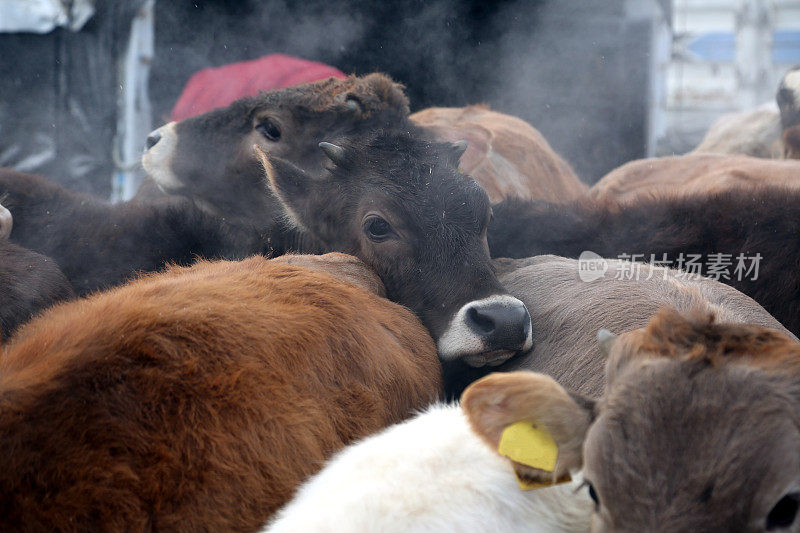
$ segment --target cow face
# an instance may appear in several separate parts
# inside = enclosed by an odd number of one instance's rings
[[[800,361],[800,345],[779,333],[756,326],[715,325],[708,320],[687,320],[673,312],[659,314],[646,329],[628,333],[615,340],[607,366],[607,392],[598,404],[564,390],[547,376],[530,373],[496,374],[472,384],[462,398],[473,427],[494,447],[503,429],[513,422],[528,421],[546,427],[559,448],[556,471],[552,473],[515,463],[518,474],[537,480],[551,480],[571,469],[583,468],[583,475],[595,505],[592,531],[800,531],[800,418],[798,414],[797,368]]]
[[[776,99],[780,112],[782,128],[785,130],[800,123],[800,65],[797,65],[785,73],[779,85],[778,91],[776,95]]]
[[[8,239],[11,233],[13,225],[13,218],[9,210],[0,203],[0,239]]]
[[[262,93],[258,96],[239,100],[227,107],[161,127],[150,134],[142,161],[145,170],[165,193],[188,196],[212,213],[229,218],[246,220],[263,228],[270,227],[281,211],[274,198],[265,192],[263,185],[263,172],[253,153],[252,146],[256,145],[266,152],[285,159],[314,174],[321,172],[325,158],[318,147],[320,141],[370,130],[385,123],[395,124],[402,123],[408,114],[408,103],[400,85],[381,74],[373,74],[360,78],[334,79]]]
[[[441,358],[449,361],[463,356],[472,365],[500,364],[518,351],[531,347],[530,317],[523,303],[505,293],[495,276],[489,258],[486,234],[491,208],[485,192],[469,177],[454,170],[466,146],[425,142],[407,131],[379,133],[368,139],[341,146],[321,143],[332,164],[320,177],[313,177],[283,159],[261,153],[271,189],[280,200],[292,222],[321,241],[328,250],[345,252],[357,256],[377,272],[386,286],[388,297],[414,310],[436,338]]]

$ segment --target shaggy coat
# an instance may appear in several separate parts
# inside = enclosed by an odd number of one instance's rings
[[[605,372],[608,386],[603,396],[596,401],[560,385],[547,376],[528,372],[498,373],[474,383],[461,398],[470,421],[491,448],[496,446],[504,426],[523,420],[546,430],[558,446],[557,462],[553,473],[513,462],[517,474],[535,481],[551,479],[580,467],[593,502],[592,532],[664,531],[798,531],[800,504],[797,481],[800,477],[800,345],[795,339],[758,325],[717,322],[711,313],[683,314],[665,308],[645,327],[603,341],[609,352]]]
[[[488,239],[492,257],[528,257],[541,254],[554,254],[576,258],[584,251],[592,251],[606,258],[637,254],[642,261],[663,261],[662,266],[681,266],[681,253],[685,261],[689,254],[700,254],[703,263],[709,262],[712,254],[728,254],[732,264],[728,271],[730,278],[719,280],[736,288],[756,301],[794,334],[800,332],[800,192],[776,187],[750,190],[732,190],[715,194],[678,198],[644,199],[631,204],[584,201],[564,206],[539,202],[507,201],[494,206],[494,218],[489,228]],[[758,274],[735,275],[736,256],[750,257],[761,256],[758,262]],[[748,267],[755,261],[745,261]],[[704,268],[701,273],[710,273]]]
[[[254,531],[288,500],[298,484],[318,470],[329,456],[348,443],[401,420],[439,397],[440,369],[432,339],[411,312],[353,284],[371,276],[354,259],[340,256],[307,259],[308,263],[327,262],[321,272],[256,256],[241,262],[201,262],[189,268],[173,267],[161,274],[145,276],[125,286],[55,307],[24,327],[3,349],[0,364],[0,527],[5,531]]]
[[[0,168],[0,195],[6,194],[4,204],[12,213],[14,222],[10,240],[15,243],[54,259],[79,295],[120,284],[138,272],[156,271],[169,263],[188,265],[197,258],[242,258],[262,250],[260,235],[248,227],[231,225],[198,209],[185,200],[162,200],[151,205],[142,205],[134,203],[108,204],[86,195],[74,193],[41,177]]]
[[[60,301],[73,298],[75,293],[64,275],[53,260],[49,257],[30,251],[0,238],[0,340],[8,339],[18,327],[46,308]]]

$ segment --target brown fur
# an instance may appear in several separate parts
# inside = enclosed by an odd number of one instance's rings
[[[241,262],[201,262],[189,268],[174,267],[161,274],[148,275],[125,286],[54,308],[27,326],[3,349],[0,372],[0,530],[122,531],[253,531],[290,497],[295,487],[344,444],[399,421],[438,397],[440,373],[433,341],[410,311],[324,273],[254,257]],[[333,270],[337,262],[352,270],[354,263],[324,256],[308,263],[323,262],[323,270]]]
[[[763,185],[775,185],[800,189],[800,161],[790,160],[773,160],[737,155],[699,154],[645,159],[630,162],[610,172],[589,189],[588,197],[600,200],[614,200],[629,202],[642,197],[693,195],[722,192],[733,187],[751,187]]]
[[[691,153],[736,154],[764,158],[781,158],[782,154],[780,114],[773,104],[769,107],[761,107],[745,111],[724,114],[712,123],[702,141]]]
[[[519,118],[494,111],[483,105],[474,105],[461,108],[429,108],[411,115],[410,120],[430,131],[441,141],[467,140],[469,146],[460,161],[459,168],[462,172],[472,175],[487,192],[491,201],[496,202],[508,197],[533,198],[555,201],[565,201],[577,198],[587,190],[587,186],[579,180],[570,167],[550,146],[540,132]]]
[[[578,275],[578,260],[554,256],[541,255],[519,260],[502,259],[493,261],[500,281],[509,293],[522,301],[530,311],[534,349],[492,369],[501,371],[530,370],[550,375],[563,386],[595,398],[603,394],[605,383],[604,367],[606,358],[598,350],[597,331],[604,327],[617,334],[644,327],[660,308],[668,306],[683,312],[699,309],[706,313],[713,313],[721,322],[757,324],[791,336],[789,332],[763,308],[750,298],[730,286],[707,278],[690,279],[677,270],[642,265],[639,280],[616,279],[628,263],[608,259],[609,268],[604,277],[590,282],[582,281]],[[447,393],[457,397],[467,385],[487,372],[487,368],[473,369],[446,365]]]
[[[800,479],[800,431],[798,373],[800,366],[800,344],[786,335],[756,325],[717,323],[712,313],[696,311],[683,315],[669,308],[656,313],[646,328],[625,333],[614,343],[607,365],[608,389],[597,403],[571,393],[574,403],[564,403],[565,389],[556,388],[542,375],[521,373],[492,375],[471,386],[463,396],[472,400],[464,405],[474,427],[487,439],[499,424],[528,419],[555,428],[565,424],[581,431],[588,416],[592,421],[583,439],[583,457],[560,466],[569,469],[583,468],[583,475],[597,499],[592,531],[797,531],[797,484]],[[554,429],[553,436],[559,446],[571,450],[574,444]]]

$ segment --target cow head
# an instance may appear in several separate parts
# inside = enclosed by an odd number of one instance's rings
[[[776,96],[776,100],[780,111],[782,129],[786,130],[791,127],[800,124],[800,65],[797,65],[785,73],[781,80]]]
[[[266,152],[290,161],[304,170],[317,174],[323,169],[324,157],[317,146],[321,141],[369,131],[379,125],[403,123],[409,113],[408,103],[401,86],[382,74],[371,74],[367,76],[328,80],[261,93],[257,96],[238,100],[226,107],[178,122],[172,122],[152,132],[148,137],[142,163],[148,174],[165,193],[187,196],[212,213],[231,219],[243,219],[262,228],[270,227],[280,209],[274,198],[265,192],[263,186],[263,172],[251,149],[254,144]]]
[[[345,252],[359,257],[382,278],[389,298],[414,310],[432,333],[442,358],[448,360],[464,357],[472,365],[499,364],[532,344],[529,313],[522,302],[506,293],[497,280],[490,263],[486,235],[491,209],[486,193],[469,177],[455,170],[465,145],[427,142],[406,130],[381,132],[364,139],[340,145],[321,143],[321,149],[332,162],[326,171],[314,177],[284,160],[259,150],[271,190],[280,199],[291,222],[315,236],[328,250]]]
[[[521,372],[491,375],[471,385],[461,398],[474,429],[494,448],[506,426],[522,420],[546,428],[559,448],[554,472],[514,463],[520,477],[551,481],[571,469],[581,468],[595,506],[592,531],[798,531],[800,498],[800,389],[800,345],[786,336],[759,326],[716,324],[708,316],[687,319],[672,311],[660,311],[646,329],[626,333],[613,342],[606,369],[607,391],[598,403],[568,392],[545,375]]]
[[[9,210],[0,204],[0,239],[5,239],[9,238],[12,230],[13,222],[13,218]]]

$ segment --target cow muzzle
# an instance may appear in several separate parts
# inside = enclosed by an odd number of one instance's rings
[[[144,153],[142,157],[142,165],[146,172],[166,194],[180,190],[184,185],[177,177],[172,170],[172,162],[177,144],[176,122],[171,122],[152,132],[147,136]]]
[[[483,299],[470,302],[461,307],[438,341],[439,356],[444,360],[454,360],[462,357],[468,365],[479,367],[487,365],[494,366],[501,364],[520,351],[528,350],[532,347],[531,318],[523,302],[509,295],[494,295]]]

